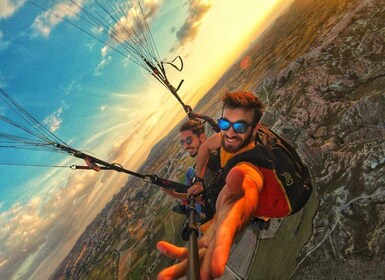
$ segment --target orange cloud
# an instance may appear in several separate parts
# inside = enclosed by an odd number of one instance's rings
[[[202,20],[211,7],[211,3],[206,1],[189,1],[189,13],[187,17],[187,21],[176,31],[176,36],[178,40],[178,46],[182,46],[187,43],[193,41],[199,32],[199,29],[201,25]]]

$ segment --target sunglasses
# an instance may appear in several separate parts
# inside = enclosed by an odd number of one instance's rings
[[[224,118],[220,118],[219,120],[218,118],[218,126],[220,129],[221,130],[226,131],[230,129],[230,127],[233,127],[234,132],[240,134],[245,134],[247,131],[248,127],[252,126],[254,124],[250,124],[245,121],[238,121],[233,123]]]
[[[192,137],[190,136],[188,136],[185,140],[181,139],[180,141],[180,145],[183,146],[185,144],[190,145],[193,141]]]

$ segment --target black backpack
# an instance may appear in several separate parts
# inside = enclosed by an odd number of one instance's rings
[[[276,176],[275,177],[284,188],[292,210],[289,216],[297,212],[303,208],[307,202],[312,192],[311,178],[309,170],[302,162],[295,149],[282,138],[271,130],[265,125],[260,122],[256,139],[256,147],[253,149],[237,155],[230,159],[223,168],[223,176],[226,177],[231,168],[240,162],[245,161],[261,167],[267,169],[273,170]]]

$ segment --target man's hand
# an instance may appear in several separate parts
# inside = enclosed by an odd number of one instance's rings
[[[203,192],[204,191],[204,187],[202,182],[199,181],[199,182],[194,183],[187,191],[187,196],[193,195],[197,195]]]
[[[235,237],[236,233],[242,230],[253,216],[257,207],[259,190],[262,185],[261,180],[252,179],[250,176],[259,176],[259,174],[249,166],[240,165],[233,168],[228,175],[226,179],[227,184],[223,188],[218,197],[216,207],[217,211],[212,223],[202,237],[198,242],[200,262],[200,271],[202,280],[217,278],[223,274],[230,254],[230,249]],[[178,247],[161,240],[157,245],[158,249],[167,256],[176,259],[182,260],[181,262],[165,269],[158,274],[158,280],[176,279],[186,275],[187,269],[187,249]]]
[[[187,194],[185,193],[180,193],[173,191],[175,190],[169,189],[168,189],[161,187],[161,190],[172,197],[177,199],[184,200],[187,198]]]

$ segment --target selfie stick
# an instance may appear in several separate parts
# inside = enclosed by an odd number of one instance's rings
[[[197,240],[199,234],[199,230],[195,221],[195,217],[196,213],[194,195],[188,196],[189,205],[188,212],[189,210],[188,217],[188,230],[189,234],[188,247],[188,267],[187,280],[200,280],[200,271],[199,258]]]

